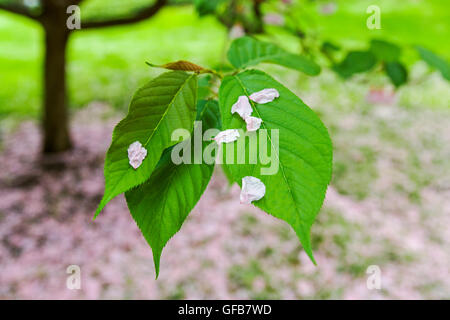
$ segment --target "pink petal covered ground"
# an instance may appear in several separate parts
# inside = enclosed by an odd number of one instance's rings
[[[162,253],[160,277],[156,282],[151,251],[128,212],[122,195],[109,203],[95,222],[91,220],[103,190],[103,159],[110,142],[112,129],[118,118],[117,114],[105,106],[95,104],[76,114],[73,124],[74,150],[60,157],[42,159],[39,155],[39,133],[34,123],[24,123],[6,139],[0,157],[0,298],[26,299],[169,298],[280,298],[288,299],[309,298],[450,298],[449,255],[450,196],[447,181],[440,190],[435,184],[423,189],[420,194],[421,203],[417,204],[400,194],[375,195],[405,178],[396,166],[403,161],[401,151],[377,161],[378,171],[388,175],[374,181],[371,195],[361,200],[339,193],[334,186],[329,189],[325,205],[313,230],[313,243],[318,267],[314,267],[301,249],[293,231],[283,223],[251,206],[239,204],[239,189],[236,185],[230,188],[221,172],[217,170],[209,187],[179,233],[172,238]],[[379,265],[382,272],[382,290],[367,290],[365,269],[372,264]],[[72,264],[81,266],[81,290],[66,289],[66,267]],[[349,115],[341,124],[351,124],[353,115]],[[356,148],[352,156],[358,158]],[[337,136],[336,148],[340,143]]]

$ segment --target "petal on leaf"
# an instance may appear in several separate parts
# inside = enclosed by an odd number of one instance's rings
[[[279,97],[279,93],[276,89],[272,88],[267,88],[269,89],[264,89],[260,91],[254,93],[250,95],[250,99],[255,102],[260,104],[264,104],[270,102]]]
[[[135,169],[136,169],[141,165],[147,154],[147,150],[141,146],[143,145],[138,141],[135,141],[137,142],[132,143],[128,149],[128,156],[130,165]]]
[[[240,134],[239,134],[238,130],[230,129],[228,130],[222,131],[218,133],[216,137],[214,137],[214,139],[217,143],[218,144],[225,143],[229,143],[235,141],[239,138]]]
[[[240,96],[235,104],[232,105],[231,112],[232,114],[237,113],[241,116],[242,120],[251,115],[252,109],[247,96]]]
[[[191,132],[196,113],[197,76],[180,71],[174,71],[165,73],[150,81],[136,92],[131,102],[127,116],[115,127],[111,145],[106,155],[104,171],[105,179],[105,192],[96,212],[95,217],[112,198],[148,180],[165,149],[180,141],[172,141],[171,135],[174,130],[183,128]],[[145,149],[150,151],[137,170],[130,166],[127,149],[134,141],[139,141]]]
[[[259,179],[255,177],[250,176],[242,177],[242,187],[240,195],[240,204],[250,204],[251,202],[260,200],[265,194],[266,189],[264,183]]]
[[[272,63],[303,72],[309,75],[314,76],[320,74],[320,66],[314,62],[303,56],[290,53],[279,47],[271,43],[260,41],[252,37],[244,36],[233,41],[228,52],[228,59],[235,68],[244,68],[262,63]]]
[[[262,121],[262,119],[255,117],[250,116],[246,118],[245,117],[246,127],[247,131],[252,132],[252,131],[256,131],[260,128]]]
[[[234,164],[227,164],[227,151],[225,147],[223,161],[227,169],[227,175],[242,186],[242,179],[247,176],[257,176],[264,184],[266,188],[265,196],[253,204],[268,213],[289,223],[295,231],[307,253],[314,262],[310,239],[310,229],[322,205],[332,172],[332,145],[327,129],[313,111],[300,100],[297,96],[264,72],[253,70],[249,70],[238,74],[224,78],[219,93],[219,99],[222,118],[223,128],[242,129],[246,124],[240,119],[231,115],[229,111],[231,106],[239,96],[246,95],[248,96],[265,88],[275,88],[281,96],[270,103],[270,107],[252,103],[254,115],[263,120],[257,135],[258,145],[265,144],[273,163],[279,162],[277,170],[270,171],[271,163],[263,163],[259,157],[256,163],[239,164],[237,160],[238,148],[240,141],[234,144]],[[249,144],[245,144],[245,159],[250,159],[250,151],[254,151]],[[263,129],[267,130],[267,136],[261,135]],[[270,169],[263,174],[263,169]],[[259,155],[263,150],[258,149]]]

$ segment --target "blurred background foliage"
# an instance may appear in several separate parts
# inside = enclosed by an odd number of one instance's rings
[[[72,108],[80,108],[93,100],[104,101],[118,108],[125,109],[135,88],[151,76],[152,71],[143,64],[147,60],[160,63],[181,59],[191,60],[199,64],[212,67],[223,62],[228,42],[226,28],[210,15],[200,17],[191,4],[165,8],[155,17],[139,24],[78,32],[70,39],[68,58],[69,103]],[[328,40],[347,49],[367,49],[372,38],[381,38],[406,47],[401,58],[404,63],[411,64],[417,60],[417,53],[411,45],[420,44],[449,60],[450,45],[447,39],[449,33],[448,26],[449,17],[448,4],[446,0],[393,2],[388,0],[359,0],[355,1],[294,1],[294,9],[290,14],[308,33],[312,39]],[[0,117],[4,117],[8,114],[37,118],[40,110],[43,47],[42,42],[43,33],[38,24],[26,18],[0,11],[0,64],[1,68]],[[87,0],[82,3],[82,18],[93,20],[125,16],[149,3],[144,0],[121,1],[117,0]],[[301,51],[301,46],[297,38],[275,26],[269,26],[267,37],[286,48],[295,51]],[[382,6],[382,30],[369,30],[366,26],[366,7],[372,4]],[[321,7],[325,3],[336,3],[337,14],[321,13]],[[277,4],[270,4],[266,9],[268,13]]]

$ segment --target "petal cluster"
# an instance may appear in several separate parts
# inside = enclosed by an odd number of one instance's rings
[[[242,119],[246,122],[247,131],[256,131],[259,129],[263,119],[251,116],[253,110],[247,96],[239,96],[237,102],[232,106],[231,110],[231,114],[238,113]],[[279,97],[279,93],[276,89],[272,88],[267,88],[260,91],[254,93],[250,95],[250,99],[255,102],[260,104],[264,104],[270,102]]]
[[[136,169],[140,166],[147,155],[147,151],[138,140],[129,146],[128,151],[129,164],[135,169]]]
[[[242,186],[240,196],[240,202],[243,204],[249,204],[254,201],[257,201],[264,197],[266,190],[264,183],[258,178],[250,176],[242,177]],[[238,113],[246,123],[246,127],[248,132],[256,131],[260,128],[262,121],[260,118],[251,116],[253,110],[247,96],[239,96],[237,102],[231,107],[231,114]],[[273,88],[267,88],[250,95],[249,98],[256,103],[263,104],[268,103],[279,97],[279,92]],[[230,129],[221,132],[214,138],[218,143],[235,141],[240,136],[236,129]]]
[[[260,200],[265,194],[266,188],[263,182],[259,179],[255,177],[249,176],[245,176],[247,177],[242,178],[242,187],[240,195],[240,202],[243,204],[249,204],[253,201]]]

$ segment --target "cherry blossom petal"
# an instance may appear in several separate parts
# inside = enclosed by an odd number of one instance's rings
[[[268,88],[254,93],[250,95],[250,99],[255,102],[260,104],[264,104],[273,101],[274,99],[279,97],[279,93],[276,89],[272,88]]]
[[[227,143],[235,141],[240,135],[237,129],[230,129],[223,131],[219,132],[215,138],[213,138],[218,144],[223,143]]]
[[[249,176],[245,176],[247,177],[242,178],[242,187],[240,195],[240,202],[243,204],[249,204],[253,201],[256,201],[264,197],[266,189],[264,183],[259,179],[255,177]]]
[[[239,38],[245,36],[245,31],[241,24],[237,23],[238,24],[233,25],[229,33],[229,37],[230,39],[234,39]]]
[[[253,111],[247,96],[240,96],[237,101],[232,107],[231,110],[232,114],[236,113],[236,112],[240,115],[242,119],[244,119],[251,115],[252,111]]]
[[[262,119],[256,117],[250,116],[249,116],[245,118],[245,119],[247,131],[256,131],[260,128],[262,121]]]
[[[129,146],[128,151],[129,164],[135,169],[136,169],[141,165],[147,154],[147,150],[141,146],[143,145],[138,141],[136,141]]]

